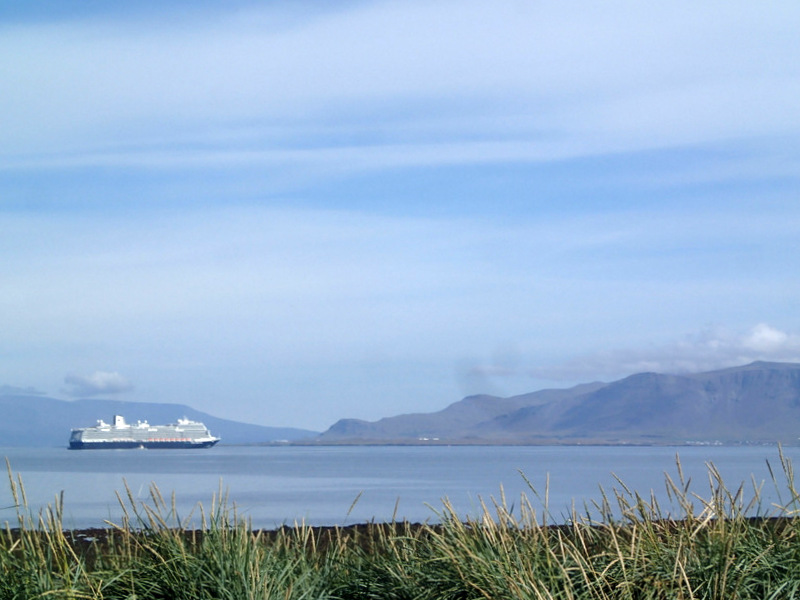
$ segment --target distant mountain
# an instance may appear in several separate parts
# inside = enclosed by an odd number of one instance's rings
[[[371,422],[349,419],[339,421],[317,438],[319,442],[342,443],[412,443],[420,440],[459,443],[603,443],[786,442],[795,443],[800,435],[800,364],[756,362],[749,365],[704,373],[680,375],[641,373],[610,383],[593,383],[562,390],[546,390],[508,398],[488,396],[470,396],[436,413],[400,415]]]
[[[34,395],[0,395],[0,446],[67,446],[71,428],[93,426],[99,418],[109,422],[115,413],[124,416],[127,421],[146,420],[152,424],[166,424],[184,417],[203,422],[215,436],[222,438],[220,444],[249,444],[266,443],[283,440],[294,441],[315,436],[317,432],[299,429],[266,427],[217,418],[184,405],[134,402],[90,399],[69,401]]]

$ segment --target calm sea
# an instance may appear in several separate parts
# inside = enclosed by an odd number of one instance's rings
[[[188,516],[199,501],[207,510],[221,485],[241,516],[251,519],[254,527],[269,528],[301,521],[313,525],[348,524],[406,518],[411,521],[437,521],[445,497],[462,517],[479,513],[480,499],[498,498],[502,487],[509,505],[516,503],[523,492],[540,508],[526,480],[543,496],[549,484],[549,510],[556,518],[568,514],[573,501],[578,508],[601,498],[600,487],[608,491],[620,487],[615,475],[631,489],[649,496],[651,489],[666,506],[665,472],[677,479],[676,454],[686,477],[692,479],[691,489],[703,497],[709,494],[707,462],[715,464],[730,489],[744,483],[747,491],[764,482],[762,497],[765,510],[779,499],[769,471],[768,462],[777,476],[784,499],[787,495],[777,447],[420,447],[250,447],[220,446],[207,450],[137,450],[71,451],[59,448],[0,448],[0,454],[8,459],[13,472],[23,478],[29,506],[36,512],[64,492],[64,525],[70,529],[104,525],[104,520],[119,522],[122,513],[115,492],[125,495],[125,483],[137,500],[148,501],[151,483],[157,485],[165,496],[175,494],[180,517]],[[0,482],[0,522],[16,523],[9,483]],[[797,464],[800,448],[784,448],[784,455]]]

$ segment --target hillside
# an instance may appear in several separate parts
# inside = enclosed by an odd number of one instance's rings
[[[174,422],[179,418],[185,417],[203,422],[213,434],[222,438],[221,444],[244,444],[267,443],[279,440],[293,441],[314,436],[316,432],[290,428],[274,428],[236,422],[211,416],[185,405],[148,403],[90,399],[70,401],[32,395],[0,395],[0,446],[41,446],[54,447],[67,445],[71,428],[92,426],[101,418],[108,422],[114,414],[121,414],[130,422],[146,420],[154,424]]]
[[[775,442],[795,443],[800,435],[800,364],[755,362],[749,365],[704,373],[680,375],[641,373],[610,383],[586,384],[563,390],[545,390],[515,397],[470,396],[436,413],[402,415],[371,422],[347,419],[338,422],[319,437],[320,441],[336,443],[410,442],[437,439],[441,442],[468,443],[745,443]]]

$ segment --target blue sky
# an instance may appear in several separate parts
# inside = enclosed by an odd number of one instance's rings
[[[263,424],[324,429],[341,417],[373,419],[405,412],[431,412],[474,392],[508,395],[593,380],[612,380],[638,371],[684,372],[731,366],[755,360],[800,360],[800,37],[800,5],[793,2],[545,2],[520,0],[439,2],[241,2],[19,2],[0,5],[0,389],[37,391],[64,398],[87,396],[181,403],[224,417]]]

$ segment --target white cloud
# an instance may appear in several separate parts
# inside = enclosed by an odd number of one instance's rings
[[[678,373],[687,372],[698,372],[748,364],[755,361],[800,362],[800,334],[781,331],[763,322],[746,331],[737,333],[721,328],[713,328],[686,337],[671,344],[646,348],[611,350],[581,357],[559,364],[537,367],[526,371],[531,376],[541,379],[560,381],[576,381],[605,380],[640,372]]]
[[[783,353],[788,349],[796,355],[800,349],[800,336],[791,336],[768,325],[762,323],[753,328],[749,333],[742,341],[742,347],[756,352],[761,352],[768,355],[777,353],[779,355]]]
[[[67,394],[74,397],[88,397],[109,394],[117,394],[133,390],[133,386],[131,382],[117,372],[96,371],[92,374],[87,376],[83,376],[72,374],[65,376],[64,381],[68,386]]]

